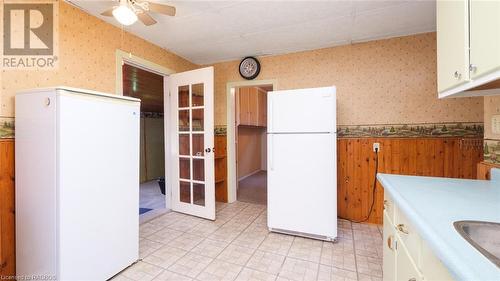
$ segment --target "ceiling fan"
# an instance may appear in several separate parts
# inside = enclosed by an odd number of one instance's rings
[[[119,0],[119,5],[105,11],[100,14],[106,16],[112,16],[119,22],[123,25],[130,25],[134,23],[139,19],[144,25],[149,26],[158,22],[149,15],[149,12],[153,12],[158,13],[165,15],[171,16],[175,16],[176,12],[176,8],[168,5],[155,3],[147,1],[131,0]]]

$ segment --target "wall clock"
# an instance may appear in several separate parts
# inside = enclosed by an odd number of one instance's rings
[[[258,60],[254,57],[246,57],[240,62],[239,67],[239,72],[242,77],[248,80],[251,80],[255,78],[259,75],[260,71],[260,64]]]

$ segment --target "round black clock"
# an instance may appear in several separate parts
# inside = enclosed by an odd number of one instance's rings
[[[242,77],[248,80],[251,80],[255,78],[259,75],[260,71],[260,64],[259,62],[256,58],[252,57],[246,57],[240,62],[239,67],[239,72]]]

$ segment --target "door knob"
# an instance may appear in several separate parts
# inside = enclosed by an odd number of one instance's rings
[[[205,151],[206,153],[210,153],[211,152],[211,148],[206,148]]]

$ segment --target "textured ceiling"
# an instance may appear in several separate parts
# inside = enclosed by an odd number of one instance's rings
[[[205,64],[236,59],[249,55],[273,55],[353,43],[426,32],[435,31],[435,1],[260,1],[157,1],[156,2],[174,5],[177,9],[177,16],[170,17],[152,13],[153,17],[159,22],[155,25],[147,27],[138,22],[125,29],[136,35],[173,52],[197,64]],[[101,12],[115,5],[117,1],[97,1],[71,0],[70,2],[87,12],[117,26],[120,25],[112,18],[99,16]]]

